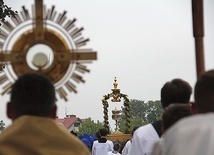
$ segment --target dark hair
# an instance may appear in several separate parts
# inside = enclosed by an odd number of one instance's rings
[[[187,103],[189,102],[192,91],[192,89],[188,82],[185,81],[181,79],[173,79],[173,80],[166,83],[164,85],[161,90],[161,100],[162,106],[164,109],[172,103]]]
[[[137,126],[133,128],[131,132],[132,137],[133,136],[135,131],[140,127],[138,126]]]
[[[104,128],[100,129],[99,133],[100,131],[100,136],[107,136],[108,132],[108,130]]]
[[[34,73],[27,73],[17,79],[17,81],[13,84],[11,93],[10,102],[14,114],[14,118],[24,115],[46,116],[48,116],[52,106],[55,105],[55,99],[56,101],[55,95],[55,91],[54,87],[49,79],[43,75]]]
[[[198,79],[196,83],[194,91],[194,95],[196,107],[197,112],[200,113],[214,112],[214,70],[210,70],[201,75]]]
[[[119,152],[121,148],[121,145],[117,142],[115,142],[113,148],[113,150]]]
[[[98,140],[99,139],[101,138],[100,131],[100,130],[96,132],[96,136]]]
[[[162,126],[164,130],[166,130],[179,120],[182,118],[186,117],[191,115],[191,112],[189,106],[190,105],[184,104],[174,103],[176,104],[171,104],[167,107],[166,108],[162,116]]]

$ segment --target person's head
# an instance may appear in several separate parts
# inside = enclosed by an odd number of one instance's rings
[[[56,110],[57,108],[55,104],[56,99],[55,95],[55,91],[54,87],[49,79],[43,75],[34,73],[27,73],[17,79],[14,84],[13,84],[10,98],[10,102],[8,102],[7,107],[7,116],[13,120],[21,116],[26,115],[27,115],[56,118]]]
[[[113,148],[114,151],[119,152],[121,148],[121,145],[117,142],[115,142]]]
[[[172,79],[174,80],[165,83],[161,90],[161,102],[162,106],[164,109],[172,103],[185,103],[187,104],[189,102],[192,91],[192,89],[188,82],[185,81],[181,79]]]
[[[103,137],[107,136],[108,132],[105,128],[103,128],[99,130],[101,138],[102,137]]]
[[[137,126],[133,128],[131,132],[131,136],[133,137],[134,133],[139,127],[140,126]]]
[[[195,86],[194,93],[195,102],[196,108],[197,113],[201,113],[214,112],[214,70],[210,70],[202,74],[198,79]]]
[[[100,131],[100,130],[96,132],[96,136],[98,140],[99,139],[101,138]]]
[[[186,117],[191,115],[191,111],[190,110],[189,105],[185,104],[175,103],[176,104],[171,104],[167,107],[166,108],[162,116],[162,125],[163,131],[166,131],[168,129],[179,120],[182,118]]]

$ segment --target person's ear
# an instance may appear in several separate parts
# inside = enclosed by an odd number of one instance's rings
[[[50,117],[54,119],[56,118],[57,108],[57,106],[55,105],[53,105],[50,112]]]
[[[197,114],[196,105],[194,102],[189,102],[190,110],[192,114],[192,115]]]
[[[7,105],[6,114],[7,112],[7,117],[11,119],[13,119],[13,113],[12,109],[11,102],[8,102]]]

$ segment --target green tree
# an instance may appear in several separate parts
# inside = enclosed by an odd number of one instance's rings
[[[2,119],[0,122],[0,131],[1,131],[5,128],[5,124]]]
[[[161,119],[163,111],[163,109],[160,101],[149,101],[146,103],[148,107],[147,112],[146,121],[150,123]]]
[[[130,128],[131,132],[133,128],[137,126],[141,126],[146,124],[146,123],[142,121],[142,119],[138,116],[137,116],[130,118],[131,123],[130,126]],[[126,128],[125,123],[125,121],[121,121],[119,125],[119,130],[123,133],[124,133]]]
[[[96,135],[96,132],[103,127],[103,123],[102,123],[98,121],[97,122],[96,124],[89,116],[89,118],[85,120],[79,128],[79,132],[77,133],[78,135],[79,136],[85,133],[91,134],[92,135]]]
[[[161,102],[157,100],[158,101],[149,101],[145,103],[145,102],[141,100],[131,99],[130,102],[130,111],[131,131],[135,126],[139,126],[147,124],[158,120],[161,119],[162,113],[163,113],[163,109],[161,105]],[[119,122],[119,127],[121,132],[124,132],[125,126],[125,119],[124,112],[125,114],[125,109],[126,108],[122,107],[122,118]]]

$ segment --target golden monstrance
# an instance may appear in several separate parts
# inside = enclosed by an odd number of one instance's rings
[[[32,14],[23,6],[21,11],[14,17],[11,17],[9,21],[4,21],[0,30],[0,63],[3,69],[0,73],[0,83],[4,89],[0,94],[10,93],[11,87],[15,80],[20,76],[26,73],[31,72],[41,73],[50,78],[54,85],[57,93],[59,97],[67,101],[67,93],[72,92],[77,93],[76,85],[81,82],[85,82],[82,76],[84,73],[89,72],[85,64],[97,59],[96,52],[91,49],[86,49],[82,48],[89,40],[88,38],[84,38],[82,35],[83,28],[79,28],[75,26],[76,19],[68,19],[66,16],[66,11],[59,13],[55,10],[55,6],[52,6],[52,8],[48,9],[43,4],[43,0],[35,0],[35,5],[32,6]]]

